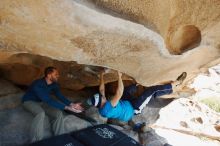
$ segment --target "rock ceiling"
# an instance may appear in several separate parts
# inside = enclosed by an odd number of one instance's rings
[[[41,72],[43,67],[47,65],[44,61],[45,59],[55,66],[63,66],[62,71],[70,70],[72,62],[76,66],[75,70],[77,73],[80,64],[99,66],[103,66],[119,70],[124,73],[135,78],[138,82],[144,85],[151,85],[165,80],[175,79],[177,75],[184,71],[192,76],[211,65],[219,63],[220,47],[220,1],[216,0],[190,0],[186,1],[178,0],[129,0],[125,2],[120,0],[34,0],[0,0],[0,68],[5,76],[16,82],[20,82],[16,76],[16,72],[26,70],[22,73],[18,72],[24,75],[25,71],[29,70],[29,75],[22,82],[27,84],[32,79],[38,77]],[[85,81],[80,82],[79,86],[91,86],[98,83]],[[68,82],[68,78],[64,81]],[[43,64],[36,64],[39,62]]]

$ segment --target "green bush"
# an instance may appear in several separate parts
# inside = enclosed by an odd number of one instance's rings
[[[200,101],[202,102],[208,106],[212,109],[216,111],[216,112],[220,112],[220,96],[219,98],[215,97],[211,97],[213,98],[207,98]]]

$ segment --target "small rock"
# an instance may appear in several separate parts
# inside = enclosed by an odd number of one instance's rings
[[[191,121],[197,123],[203,124],[203,121],[201,117],[196,117],[198,118],[192,118]]]
[[[192,107],[194,103],[194,102],[190,100],[189,102]]]
[[[201,112],[202,108],[198,105],[196,104],[195,106],[198,110],[199,111]]]
[[[180,121],[180,125],[185,128],[188,128],[189,127],[187,123],[183,121]]]
[[[220,132],[220,125],[217,125],[213,127],[217,130],[216,131]]]

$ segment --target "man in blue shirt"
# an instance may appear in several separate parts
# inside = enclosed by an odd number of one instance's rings
[[[99,108],[99,113],[104,117],[118,120],[127,122],[133,118],[134,114],[140,114],[143,109],[150,100],[152,98],[153,98],[164,95],[171,94],[175,88],[181,84],[186,77],[186,72],[184,72],[178,77],[176,81],[172,81],[168,84],[160,85],[153,86],[146,88],[142,94],[136,98],[132,97],[132,95],[137,89],[137,84],[132,84],[132,85],[125,88],[125,90],[124,91],[124,86],[121,78],[122,74],[118,71],[118,86],[115,94],[112,99],[108,100],[106,99],[105,92],[105,87],[103,78],[104,72],[101,72],[100,77],[100,82],[99,93],[96,94],[92,97],[87,100],[87,104],[95,106]]]
[[[59,77],[59,73],[57,69],[54,67],[47,67],[45,70],[45,75],[43,78],[36,80],[32,83],[22,99],[24,108],[30,112],[35,116],[32,123],[31,128],[31,140],[32,142],[40,140],[45,137],[44,132],[45,125],[46,126],[50,126],[49,123],[47,115],[52,119],[52,128],[55,136],[56,135],[62,134],[66,131],[64,131],[64,126],[62,110],[67,110],[78,113],[83,111],[83,107],[82,109],[81,103],[73,103],[64,97],[61,93],[57,82]],[[60,100],[58,101],[56,100],[51,97],[51,94],[53,94]]]

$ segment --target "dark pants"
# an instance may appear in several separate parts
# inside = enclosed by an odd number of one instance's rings
[[[138,87],[134,84],[131,85],[125,88],[124,91],[122,98],[122,100],[128,100],[132,105],[134,109],[135,114],[139,114],[148,103],[151,99],[156,97],[168,94],[171,94],[173,92],[172,87],[173,86],[169,83],[170,84],[159,85],[153,86],[146,88],[142,94],[138,97],[136,98],[131,95],[136,92],[137,88]]]

